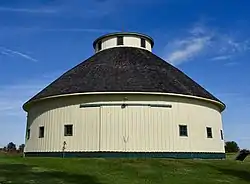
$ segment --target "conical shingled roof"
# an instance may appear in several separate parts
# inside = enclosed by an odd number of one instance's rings
[[[26,103],[46,97],[65,94],[93,92],[152,92],[171,93],[195,96],[210,99],[223,103],[182,72],[162,59],[150,52],[144,49],[128,47],[115,47],[104,50],[97,53],[88,59],[65,73],[32,98]]]

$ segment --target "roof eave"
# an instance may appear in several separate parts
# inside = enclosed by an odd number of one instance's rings
[[[159,95],[176,96],[188,98],[197,99],[209,102],[214,104],[219,107],[221,113],[222,112],[225,110],[226,106],[223,102],[206,98],[197,96],[187,95],[170,93],[152,92],[84,92],[82,93],[77,93],[67,94],[57,95],[41,98],[33,100],[32,99],[24,103],[22,107],[27,112],[32,104],[43,100],[56,98],[70,96],[88,95],[109,94],[138,94]]]

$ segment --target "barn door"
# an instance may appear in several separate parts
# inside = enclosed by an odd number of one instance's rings
[[[126,151],[131,152],[144,152],[148,146],[148,138],[150,130],[150,110],[149,112],[150,107],[146,106],[141,106],[137,105],[139,106],[130,106],[126,107],[126,111],[124,111],[126,119],[127,120],[125,124],[125,133],[127,140],[125,144]]]
[[[100,143],[100,151],[124,152],[125,150],[125,144],[124,146],[127,137],[126,136],[126,118],[127,120],[126,113],[125,114],[124,111],[125,109],[121,108],[121,106],[115,106],[109,105],[111,106],[102,106],[101,109],[101,113],[100,134],[100,138],[101,136]]]
[[[144,151],[149,148],[150,140],[149,135],[152,130],[152,123],[150,120],[150,107],[146,106],[141,106],[129,105],[124,108],[118,105],[119,106],[101,106],[101,122],[100,128],[101,134],[100,145],[100,151],[110,151],[129,152]]]

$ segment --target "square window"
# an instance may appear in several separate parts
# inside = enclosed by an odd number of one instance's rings
[[[64,136],[73,136],[73,125],[64,125]]]
[[[27,132],[27,139],[30,139],[30,129],[28,129]]]
[[[224,140],[223,132],[224,131],[220,130],[221,136],[221,140]]]
[[[212,128],[210,127],[208,127],[206,128],[207,132],[207,138],[212,138]]]
[[[39,138],[43,138],[44,136],[44,126],[40,127],[39,128]]]
[[[179,125],[179,135],[182,136],[188,136],[187,127],[187,125]]]
[[[146,48],[146,40],[142,38],[141,39],[141,47]]]
[[[118,36],[117,39],[117,45],[123,45],[124,44],[123,41],[123,36]]]

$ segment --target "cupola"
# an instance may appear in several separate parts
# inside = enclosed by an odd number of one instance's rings
[[[93,46],[95,50],[96,53],[103,50],[116,47],[134,47],[138,48],[145,49],[151,52],[154,44],[154,42],[152,38],[146,35],[138,33],[124,32],[118,32],[120,33],[116,33],[108,34],[104,35],[98,38],[94,41]]]

